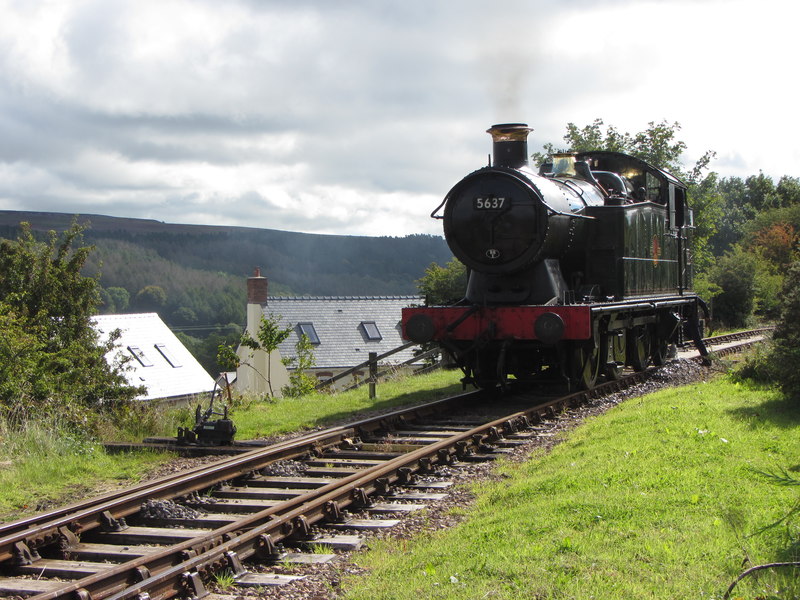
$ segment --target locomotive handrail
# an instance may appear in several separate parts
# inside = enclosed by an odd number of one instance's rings
[[[538,193],[540,203],[552,215],[562,216],[572,218],[592,220],[597,220],[594,217],[577,213],[567,212],[563,212],[555,209],[547,203],[542,194]],[[483,169],[491,169],[502,172],[516,179],[525,185],[530,187],[531,183],[515,169],[500,167],[486,167]],[[447,202],[450,197],[450,193],[448,193],[437,207],[431,212],[430,217],[436,219],[442,220],[445,216],[436,214]],[[583,198],[583,191],[579,188],[574,188],[576,193],[581,199],[586,208],[586,202]],[[550,180],[560,184],[573,190],[573,186],[567,185],[568,182],[559,181],[555,179]]]
[[[449,196],[445,196],[445,197],[439,205],[434,209],[430,215],[431,218],[442,220],[445,217],[442,215],[437,215],[436,213],[446,204],[448,197]]]
[[[665,308],[673,306],[679,306],[685,304],[689,301],[693,300],[698,297],[692,295],[686,295],[679,299],[663,299],[655,298],[651,300],[645,300],[634,303],[625,303],[605,304],[591,307],[591,312],[596,314],[601,313],[618,311],[623,310],[633,310],[655,308]]]

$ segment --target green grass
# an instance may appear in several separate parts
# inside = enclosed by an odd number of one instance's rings
[[[3,442],[0,452],[0,520],[7,521],[57,505],[72,503],[102,488],[111,489],[137,480],[148,470],[170,458],[167,454],[147,452],[108,455],[100,445],[78,440],[66,433],[58,423],[29,424],[22,428],[9,429],[4,427],[1,434]]]
[[[524,464],[503,466],[507,479],[475,487],[478,499],[461,526],[409,540],[378,542],[358,560],[373,573],[345,581],[346,598],[355,599],[595,598],[603,599],[658,598],[719,598],[745,566],[790,559],[800,554],[800,530],[797,523],[750,535],[783,516],[796,501],[797,489],[777,487],[755,471],[785,467],[795,472],[800,468],[799,405],[786,402],[776,392],[744,386],[724,377],[714,381],[661,392],[625,403],[581,426],[553,451]],[[779,598],[799,597],[798,572],[788,573],[740,583],[733,597],[752,598],[776,593],[773,586],[795,585]]]
[[[230,415],[237,427],[236,439],[250,439],[330,425],[340,421],[349,420],[358,412],[389,409],[441,398],[457,393],[461,390],[460,371],[439,371],[415,377],[406,377],[379,383],[376,389],[376,398],[371,401],[367,385],[354,390],[335,394],[317,393],[298,398],[286,398],[269,401],[246,401],[235,407]]]
[[[174,456],[167,453],[139,452],[108,455],[100,445],[79,440],[66,433],[58,422],[11,428],[0,425],[0,510],[0,521],[7,521],[51,507],[65,504],[137,481],[146,473]],[[320,426],[351,417],[358,411],[385,409],[446,396],[460,390],[459,372],[442,371],[427,375],[377,384],[377,399],[369,400],[367,387],[336,395],[318,394],[302,398],[266,402],[246,401],[237,403],[230,414],[238,428],[237,439],[255,438]],[[194,408],[160,411],[144,405],[138,405],[118,413],[114,422],[102,423],[101,436],[110,441],[139,441],[148,436],[175,436],[179,425],[191,426],[194,419]]]

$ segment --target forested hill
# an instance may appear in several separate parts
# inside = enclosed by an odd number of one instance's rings
[[[151,220],[120,218],[96,215],[77,215],[78,222],[89,224],[84,236],[85,243],[95,246],[86,275],[100,274],[104,303],[103,312],[156,311],[173,327],[205,336],[210,327],[244,323],[246,296],[245,280],[258,266],[269,281],[271,295],[384,295],[417,293],[415,282],[432,262],[444,265],[452,256],[442,238],[429,235],[413,235],[402,237],[368,237],[307,234],[255,228],[169,224]],[[0,211],[0,238],[16,239],[20,222],[29,222],[36,233],[69,228],[74,216],[67,214],[14,211]]]
[[[452,257],[443,239],[429,235],[413,235],[402,237],[366,237],[308,234],[256,228],[170,224],[152,220],[120,218],[96,215],[77,215],[78,222],[90,224],[84,235],[87,243],[96,245],[103,260],[101,283],[105,286],[128,286],[132,263],[140,265],[142,271],[151,270],[155,257],[186,269],[217,272],[243,277],[250,276],[257,265],[281,293],[321,295],[366,295],[415,293],[415,282],[431,262],[444,263]],[[0,237],[15,237],[20,222],[27,220],[36,231],[63,230],[69,227],[74,215],[67,214],[12,211],[0,211]],[[135,279],[144,281],[142,274]]]

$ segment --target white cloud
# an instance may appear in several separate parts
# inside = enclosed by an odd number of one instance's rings
[[[0,208],[89,212],[181,222],[235,224],[312,232],[383,235],[441,231],[428,215],[458,178],[484,164],[492,143],[483,130],[497,121],[527,121],[533,128],[531,151],[545,142],[559,142],[568,121],[582,126],[599,117],[623,131],[642,131],[649,121],[679,121],[689,162],[711,148],[719,153],[714,168],[724,175],[799,175],[793,76],[785,66],[796,54],[794,29],[800,5],[772,0],[754,5],[743,0],[578,0],[568,3],[516,0],[498,9],[476,0],[377,2],[144,0],[70,0],[61,2],[0,0]]]

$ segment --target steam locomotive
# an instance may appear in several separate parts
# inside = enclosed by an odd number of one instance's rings
[[[591,388],[602,378],[617,379],[626,366],[639,370],[664,363],[672,346],[688,336],[705,356],[701,335],[703,302],[692,290],[691,237],[694,219],[686,199],[687,186],[676,177],[631,155],[602,151],[556,154],[536,172],[529,165],[527,139],[531,129],[522,123],[494,125],[487,131],[493,138],[493,162],[461,179],[430,216],[443,220],[444,234],[451,251],[468,269],[466,296],[454,305],[404,308],[402,322],[404,338],[419,344],[438,343],[464,372],[463,381],[485,389],[505,385],[509,379],[563,381],[570,389]]]

